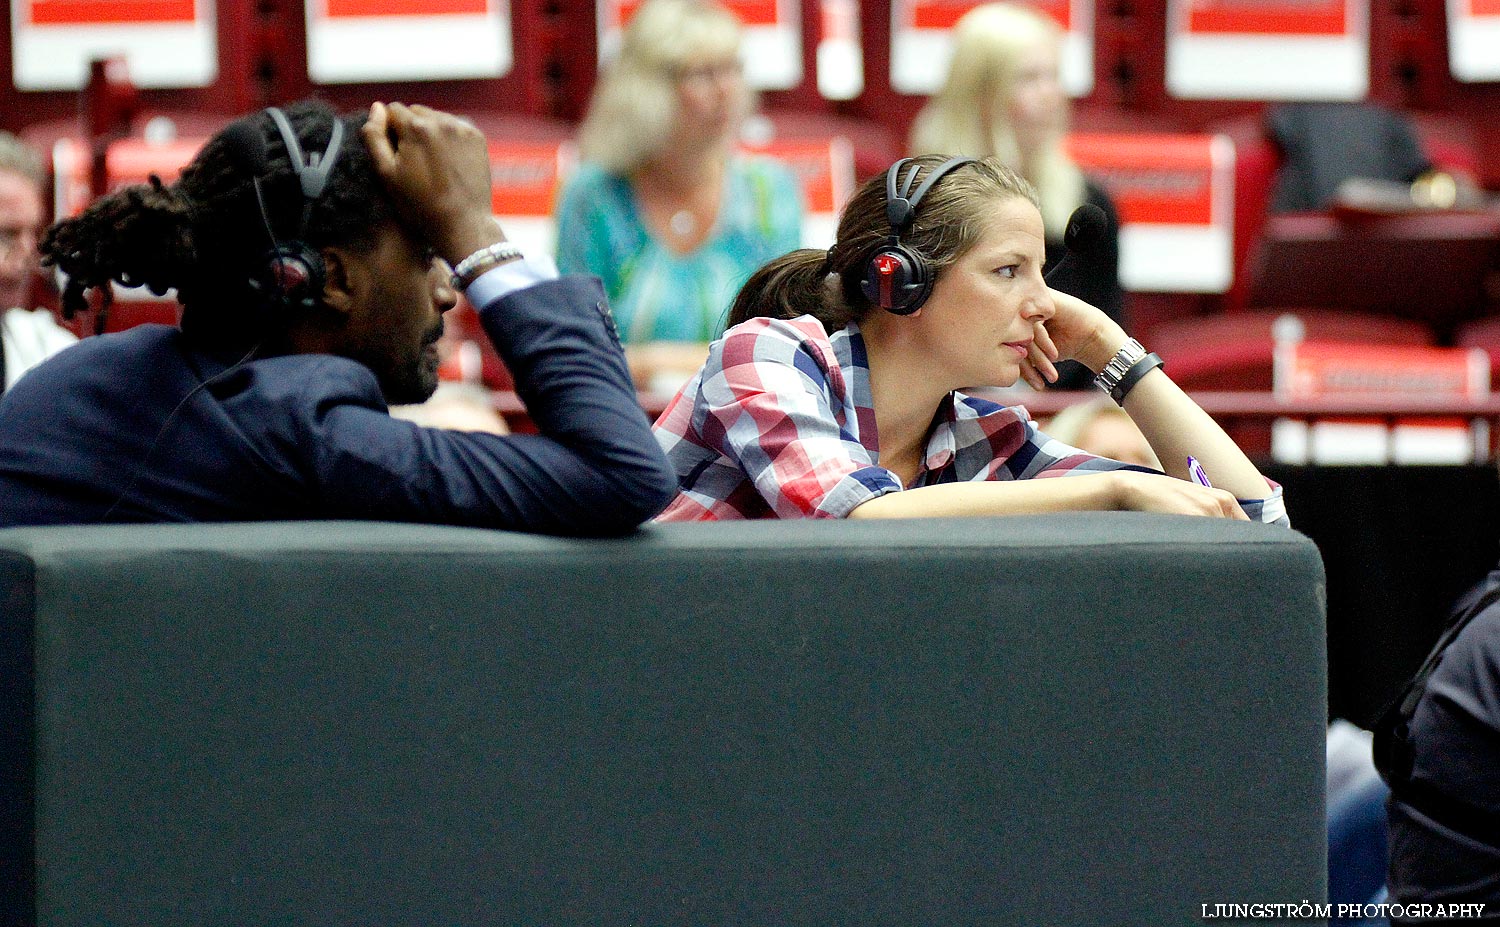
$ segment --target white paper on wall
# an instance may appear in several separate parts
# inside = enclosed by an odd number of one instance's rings
[[[721,0],[744,24],[742,56],[747,84],[756,90],[782,90],[797,86],[803,78],[800,4],[794,0]],[[623,28],[640,4],[640,0],[598,0],[596,17],[600,63],[611,59],[618,49]]]
[[[938,90],[946,77],[952,52],[950,32],[957,20],[983,0],[894,0],[892,7],[891,85],[898,92],[917,95],[928,95]],[[1056,19],[1065,30],[1061,55],[1061,77],[1064,88],[1073,97],[1084,97],[1093,90],[1094,81],[1093,0],[1034,0],[1028,5]]]
[[[1447,0],[1450,70],[1456,79],[1468,82],[1493,81],[1500,80],[1500,0]]]
[[[1365,98],[1369,84],[1369,0],[1169,0],[1166,81],[1169,93],[1180,99],[1356,100]]]
[[[83,88],[88,82],[90,61],[94,58],[124,56],[132,84],[147,88],[207,87],[218,76],[215,10],[212,0],[11,0],[13,84],[20,90],[74,90]]]
[[[315,83],[342,83],[371,81],[488,78],[505,76],[513,65],[509,0],[308,0],[305,6],[308,40],[308,74]]]

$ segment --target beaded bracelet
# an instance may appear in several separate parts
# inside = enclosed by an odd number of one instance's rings
[[[477,250],[463,259],[454,267],[451,282],[456,289],[464,290],[480,275],[496,266],[521,257],[521,252],[513,243],[502,241]]]

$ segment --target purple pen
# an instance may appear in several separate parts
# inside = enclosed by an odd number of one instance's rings
[[[1205,487],[1212,487],[1212,485],[1203,469],[1197,460],[1191,456],[1187,456],[1187,463],[1188,470],[1193,481]]]

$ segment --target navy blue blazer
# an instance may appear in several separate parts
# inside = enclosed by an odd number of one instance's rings
[[[540,434],[505,436],[430,429],[390,417],[372,371],[353,360],[329,355],[290,355],[254,360],[204,389],[194,389],[229,365],[198,350],[176,328],[154,325],[85,340],[37,367],[0,399],[0,526],[118,522],[221,521],[292,519],[368,519],[490,527],[571,535],[609,535],[627,532],[666,506],[677,484],[640,408],[599,282],[579,275],[535,284],[480,307],[481,323],[507,363]]]

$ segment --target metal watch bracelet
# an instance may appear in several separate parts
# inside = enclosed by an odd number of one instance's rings
[[[1154,370],[1164,366],[1164,360],[1154,352],[1147,354],[1128,369],[1119,382],[1111,391],[1110,395],[1117,405],[1123,406],[1126,397],[1135,386],[1147,374]]]
[[[1144,348],[1135,338],[1128,338],[1094,379],[1094,385],[1107,394],[1112,394],[1128,370],[1147,355]]]

